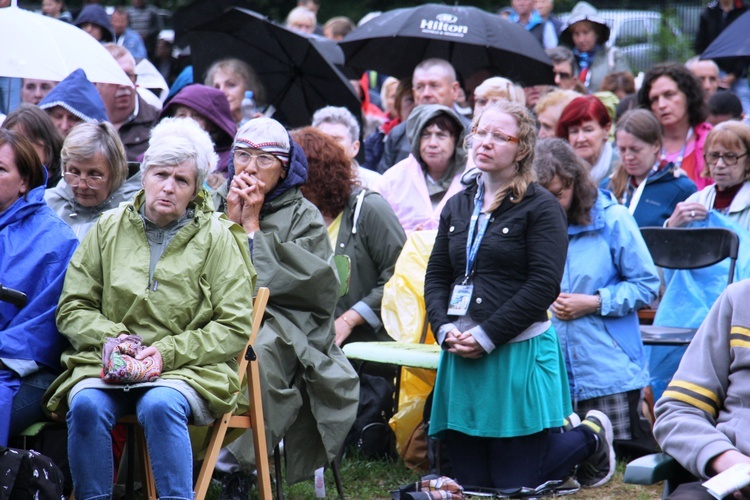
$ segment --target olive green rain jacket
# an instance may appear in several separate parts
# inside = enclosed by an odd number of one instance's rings
[[[49,412],[64,414],[68,408],[68,392],[79,382],[88,378],[99,378],[102,367],[102,347],[107,337],[115,337],[124,332],[142,336],[144,345],[155,346],[163,357],[163,371],[160,379],[183,380],[206,401],[210,413],[215,417],[234,409],[237,404],[247,405],[247,395],[240,388],[235,358],[245,345],[251,331],[252,299],[256,273],[250,260],[245,232],[222,214],[215,213],[206,192],[202,190],[188,208],[194,211],[193,219],[178,231],[156,264],[153,281],[149,283],[150,250],[139,211],[145,199],[144,192],[139,192],[133,201],[103,214],[84,239],[70,262],[56,315],[58,329],[72,343],[60,359],[65,372],[48,388],[44,401]]]

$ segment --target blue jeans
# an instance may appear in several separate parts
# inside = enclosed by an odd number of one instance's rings
[[[146,389],[119,390],[85,389],[75,395],[67,415],[69,459],[76,497],[82,500],[111,499],[113,489],[114,469],[110,431],[120,416],[135,413],[144,430],[159,498],[163,500],[193,500],[192,469],[193,463],[188,428],[188,419],[192,412],[184,396],[177,390],[167,387],[155,387]]]
[[[10,423],[10,436],[14,436],[32,424],[38,422],[46,420],[45,415],[42,410],[41,401],[46,390],[56,378],[58,376],[44,367],[38,371],[29,375],[21,380],[21,385],[13,400]]]

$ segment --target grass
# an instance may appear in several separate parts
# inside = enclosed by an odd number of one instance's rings
[[[420,473],[407,469],[400,460],[396,462],[369,460],[362,457],[349,455],[342,461],[340,469],[346,498],[354,500],[386,500],[391,498],[390,491],[419,479]],[[631,500],[656,500],[661,498],[662,484],[647,486],[624,484],[622,480],[625,464],[618,462],[616,471],[611,481],[602,487],[593,489],[582,489],[570,498],[594,500],[624,499]],[[285,498],[291,500],[311,500],[316,498],[312,479],[292,486],[284,485]],[[332,499],[338,498],[331,470],[326,470],[325,478],[327,498]],[[218,495],[218,490],[211,490],[207,499],[214,500]],[[252,497],[257,498],[255,490]]]

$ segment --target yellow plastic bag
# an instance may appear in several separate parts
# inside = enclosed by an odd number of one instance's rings
[[[397,341],[418,343],[424,337],[424,343],[435,343],[435,339],[427,321],[424,299],[424,280],[427,263],[437,234],[436,230],[414,231],[406,241],[395,267],[394,276],[385,284],[381,312],[382,320],[388,334]],[[402,368],[399,403],[399,410],[388,422],[396,435],[397,450],[401,456],[409,438],[416,426],[422,422],[424,402],[434,385],[436,371],[426,369]]]

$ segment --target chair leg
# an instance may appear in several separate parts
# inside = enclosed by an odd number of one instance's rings
[[[333,474],[338,495],[340,500],[345,500],[345,497],[340,473],[339,464],[339,459],[337,456],[331,463],[331,470]]]
[[[281,465],[280,449],[278,443],[274,449],[274,466],[275,472],[276,490],[277,500],[283,500],[284,497],[283,492]]]

